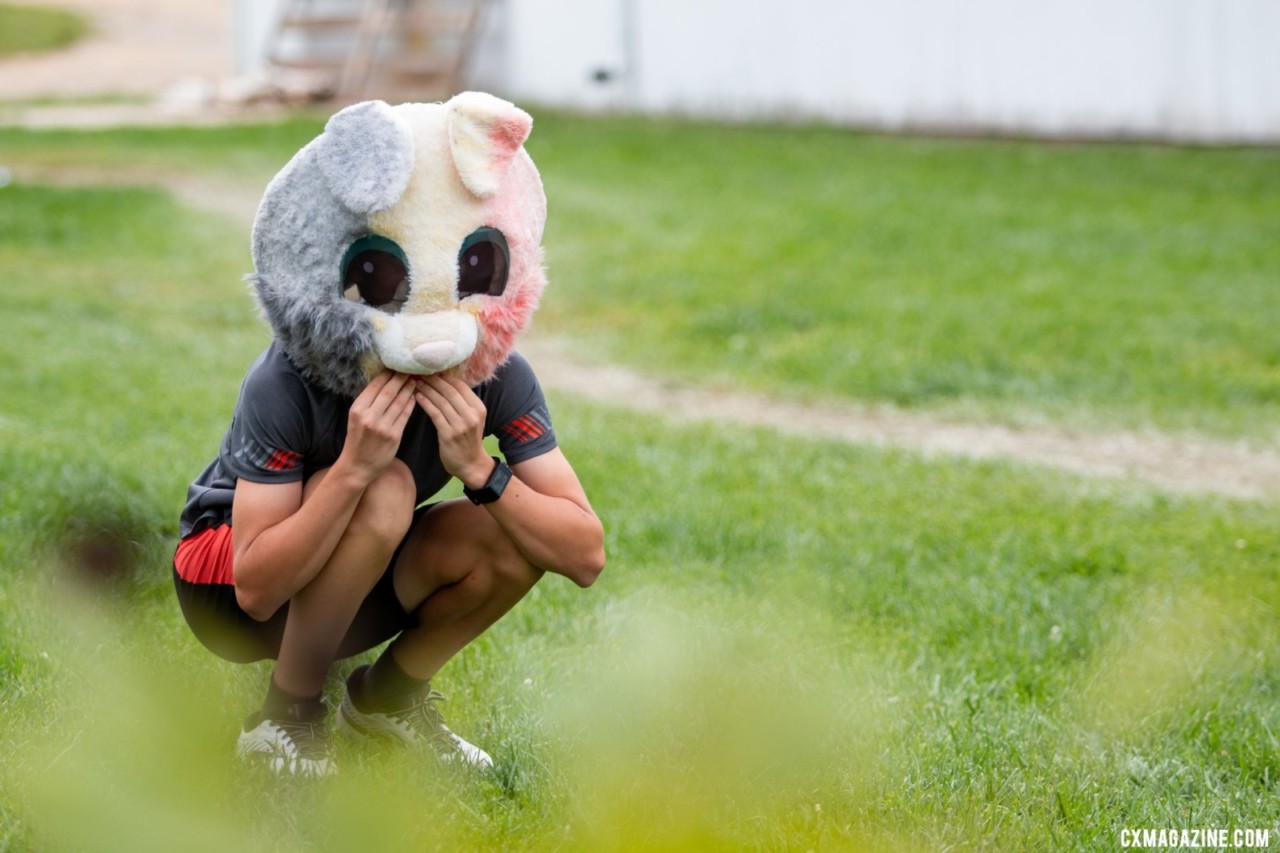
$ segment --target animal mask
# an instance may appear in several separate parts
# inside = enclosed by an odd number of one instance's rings
[[[488,378],[505,361],[530,319],[546,282],[540,245],[547,205],[538,172],[522,146],[533,124],[530,116],[510,103],[482,93],[467,92],[441,104],[404,104],[393,107],[376,100],[347,107],[331,117],[323,133],[297,153],[267,187],[253,226],[254,284],[258,300],[285,353],[308,380],[346,396],[355,396],[382,367],[413,375],[452,372],[473,387]]]

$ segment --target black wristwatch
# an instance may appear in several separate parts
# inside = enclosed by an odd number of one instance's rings
[[[497,501],[502,495],[512,475],[510,468],[498,457],[492,457],[495,465],[484,485],[476,490],[464,486],[463,493],[473,504],[480,505]]]

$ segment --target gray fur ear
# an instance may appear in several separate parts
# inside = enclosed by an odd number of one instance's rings
[[[371,213],[391,207],[403,194],[411,176],[413,164],[413,142],[410,127],[384,101],[366,101],[343,109],[330,118],[317,146],[318,163],[332,192],[347,208],[357,213]]]

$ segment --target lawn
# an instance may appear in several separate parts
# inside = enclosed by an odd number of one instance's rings
[[[82,18],[68,11],[5,3],[0,3],[0,58],[14,54],[37,52],[55,49],[70,45],[87,33],[89,27]]]
[[[1280,152],[888,138],[825,128],[716,127],[637,121],[558,121],[530,143],[551,185],[550,244],[562,294],[547,319],[584,337],[592,348],[667,373],[807,398],[875,400],[966,417],[1113,427],[1155,427],[1275,441],[1280,410],[1280,350],[1270,322],[1280,311]]]
[[[243,770],[231,752],[237,725],[260,698],[266,669],[222,664],[189,638],[171,595],[168,563],[185,486],[217,448],[244,369],[268,338],[239,277],[249,267],[243,228],[144,187],[47,187],[22,181],[23,162],[140,175],[153,168],[260,182],[316,129],[305,119],[263,128],[70,134],[0,133],[0,158],[19,178],[0,190],[0,270],[7,282],[0,341],[0,850],[7,849],[661,849],[1116,849],[1123,828],[1266,828],[1280,845],[1280,608],[1275,504],[1166,495],[1137,485],[1083,480],[1036,467],[935,459],[725,428],[681,427],[561,396],[552,400],[558,435],[606,523],[611,567],[589,592],[553,577],[440,675],[450,722],[496,755],[491,776],[452,775],[398,754],[341,745],[342,774],[332,783],[281,783]],[[732,128],[549,116],[534,133],[552,204],[544,327],[650,369],[806,396],[829,394],[987,416],[1186,428],[1265,441],[1276,384],[1261,331],[1278,251],[1265,238],[1274,152],[897,140],[820,129]],[[1222,380],[1254,388],[1235,405],[1193,370],[1234,311],[1239,361],[1222,363]],[[1070,303],[1072,287],[1092,287],[1069,365],[1060,340],[1028,331]],[[1238,248],[1188,264],[1174,232],[1195,225]],[[955,353],[999,353],[1012,371],[999,383]],[[953,389],[916,394],[914,380],[953,361]],[[1127,277],[1128,295],[1074,281],[1081,272]],[[1143,211],[1162,209],[1098,246],[1081,245]],[[1161,297],[1161,276],[1200,302]],[[1144,336],[1137,361],[1117,329]],[[934,281],[931,261],[952,256],[951,269]],[[1130,238],[1151,241],[1133,258],[1120,248]],[[1043,281],[1042,302],[1023,298],[1033,278]],[[852,341],[879,367],[846,357]]]

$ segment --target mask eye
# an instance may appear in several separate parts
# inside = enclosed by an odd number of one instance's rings
[[[395,242],[381,236],[371,235],[358,240],[348,248],[342,260],[343,288],[345,295],[390,314],[397,313],[408,298],[409,288],[407,264],[404,253]]]
[[[458,256],[459,276],[457,289],[459,298],[477,294],[499,296],[504,292],[509,273],[509,250],[504,236],[499,230],[489,227],[482,227],[471,234],[464,240]]]

